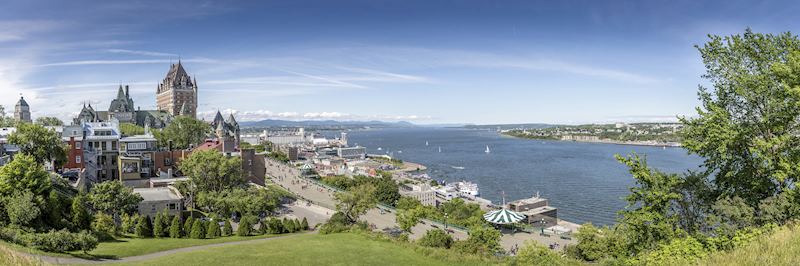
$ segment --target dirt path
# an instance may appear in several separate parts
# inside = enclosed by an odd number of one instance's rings
[[[55,264],[100,264],[121,263],[142,261],[170,255],[180,253],[217,247],[242,244],[265,242],[273,240],[298,236],[308,234],[314,234],[318,231],[313,231],[311,232],[266,238],[250,240],[239,241],[204,245],[181,248],[163,251],[142,255],[126,257],[115,259],[96,259],[96,260],[73,257],[58,257],[34,254],[25,254],[39,259],[46,263]]]

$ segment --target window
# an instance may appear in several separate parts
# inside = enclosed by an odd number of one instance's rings
[[[75,149],[79,149],[78,150],[82,148],[81,146],[81,142],[75,142]]]
[[[105,141],[102,141],[101,144],[101,148],[102,150],[106,150],[106,148],[107,146]]]
[[[175,210],[176,208],[176,204],[174,203],[170,203],[169,205],[169,209],[171,210]]]
[[[81,156],[76,156],[75,159],[75,163],[80,164],[81,162],[81,158],[82,160]]]
[[[112,141],[111,144],[112,150],[117,150],[117,143],[116,141]]]

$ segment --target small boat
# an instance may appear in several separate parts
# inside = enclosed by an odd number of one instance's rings
[[[383,149],[380,147],[378,147],[377,150],[380,151]]]
[[[451,168],[459,170],[462,170],[466,168],[462,166],[461,166],[451,166]]]
[[[425,143],[425,146],[429,146],[429,142],[427,140]]]
[[[402,150],[400,150],[396,152],[401,153],[402,153]]]
[[[485,153],[490,153],[491,152],[489,147],[487,144],[485,151]]]
[[[441,153],[441,148],[440,145],[438,148],[438,152]]]

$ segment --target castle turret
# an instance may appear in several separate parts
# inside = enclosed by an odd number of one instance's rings
[[[32,122],[31,117],[30,111],[30,107],[26,101],[25,102],[24,97],[21,96],[19,101],[16,103],[15,108],[14,117],[17,121],[28,122]]]

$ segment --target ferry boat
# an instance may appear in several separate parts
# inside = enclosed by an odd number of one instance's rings
[[[463,196],[470,197],[475,197],[479,196],[479,189],[477,184],[471,182],[465,181],[461,181],[456,183],[455,184],[455,185],[458,189],[459,194]]]

